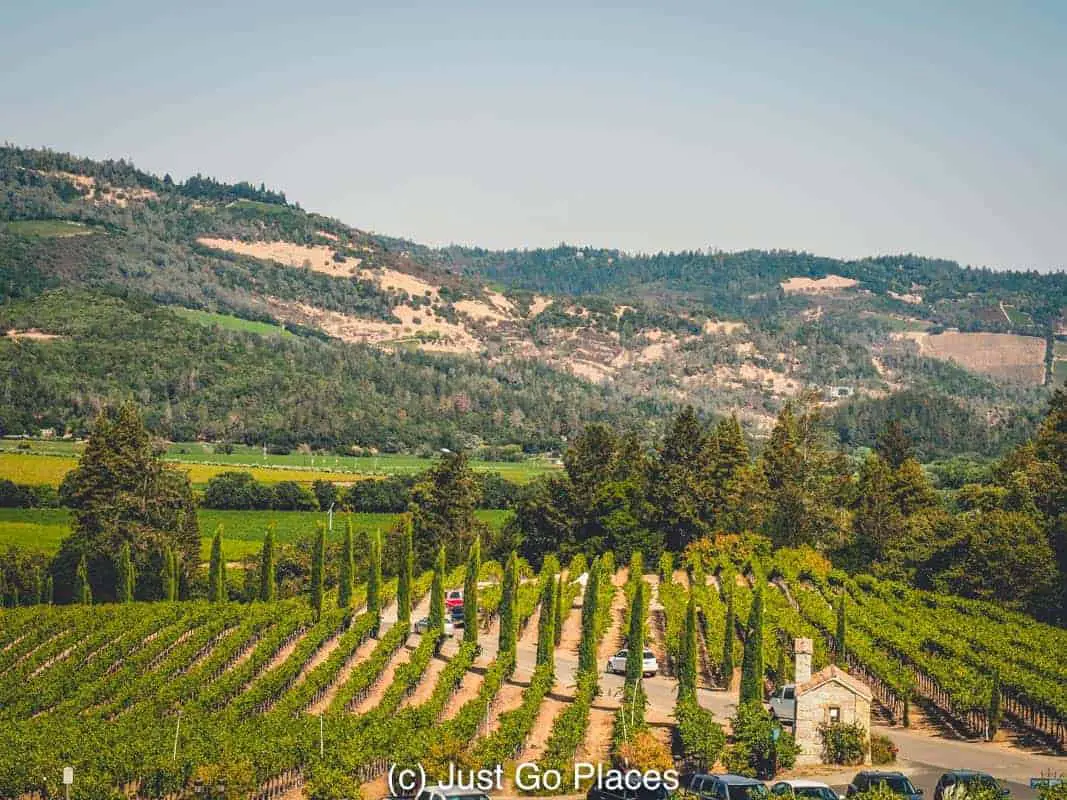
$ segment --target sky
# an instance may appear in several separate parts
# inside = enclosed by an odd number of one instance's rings
[[[37,0],[6,7],[0,32],[0,139],[23,146],[43,146],[96,158],[127,158],[150,172],[264,182],[308,209],[337,217],[355,227],[435,245],[458,243],[494,248],[552,246],[561,242],[643,252],[686,249],[792,249],[845,258],[908,252],[997,268],[1067,269],[1067,3],[1060,1],[843,0],[619,3],[495,2],[200,2]]]

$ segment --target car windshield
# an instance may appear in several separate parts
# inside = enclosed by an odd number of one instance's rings
[[[968,786],[974,786],[984,788],[999,788],[999,784],[994,779],[987,775],[974,775],[972,776],[965,776],[960,778],[961,782]]]
[[[744,785],[728,786],[728,792],[729,800],[766,800],[768,797],[768,790],[761,784],[753,784],[751,785]]]
[[[794,791],[796,798],[804,798],[810,800],[838,800],[837,796],[833,791],[826,787],[797,787]]]
[[[648,650],[644,651],[643,656],[646,659],[654,659],[655,657],[653,652]]]
[[[916,794],[915,789],[908,778],[901,776],[881,776],[870,779],[872,786],[883,784],[887,786],[891,791],[897,794],[905,794],[909,795]]]

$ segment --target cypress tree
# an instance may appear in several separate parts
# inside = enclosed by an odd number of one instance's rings
[[[34,572],[34,591],[32,601],[34,605],[38,605],[44,603],[44,578],[43,573],[40,567],[35,567]]]
[[[727,605],[721,662],[722,668],[724,688],[731,690],[734,668],[734,641],[736,625],[736,615],[734,607],[734,595],[731,590],[727,595]]]
[[[172,590],[172,598],[175,602],[180,599],[181,589],[181,580],[182,576],[181,569],[181,555],[179,551],[172,549],[170,555],[172,563],[172,577],[173,581]]]
[[[554,611],[555,615],[554,624],[554,645],[559,647],[562,637],[562,629],[564,621],[564,599],[565,587],[562,581],[562,575],[560,575],[557,581],[557,585]]]
[[[464,642],[477,643],[478,639],[478,581],[481,563],[480,556],[480,536],[476,535],[472,541],[470,547],[464,583]]]
[[[220,524],[216,529],[212,544],[209,569],[209,601],[217,603],[225,602],[226,594],[225,564],[222,553],[222,525]]]
[[[999,729],[1002,717],[1001,706],[1001,680],[999,667],[995,667],[993,671],[989,703],[987,713],[987,739],[991,741],[994,737]]]
[[[89,580],[86,556],[83,554],[79,562],[75,575],[74,588],[73,595],[77,602],[84,605],[90,605],[92,602],[92,594]]]
[[[52,605],[54,602],[54,580],[51,574],[47,574],[44,580],[43,602],[48,605]]]
[[[320,522],[317,526],[317,532],[312,554],[311,577],[311,604],[316,621],[320,618],[323,604],[324,586],[324,566],[326,531],[325,524]]]
[[[599,560],[594,559],[592,566],[588,571],[586,584],[583,595],[581,614],[581,638],[579,648],[579,673],[596,670],[596,624],[600,611],[598,607],[600,574],[602,570]]]
[[[695,597],[690,592],[687,604],[685,622],[679,650],[679,661],[677,673],[678,681],[678,696],[679,700],[686,698],[695,699],[696,695],[698,670],[697,663],[698,652],[697,637],[697,619]]]
[[[166,601],[172,601],[173,572],[173,561],[170,547],[167,547],[163,549],[162,558],[163,564],[160,573],[162,592],[162,599]]]
[[[763,647],[763,586],[756,589],[748,623],[742,668],[742,679],[740,691],[740,703],[762,703],[764,694],[763,689],[764,660]]]
[[[645,582],[640,578],[635,589],[631,606],[629,629],[627,640],[626,685],[634,685],[640,680],[643,674],[644,630],[645,606]]]
[[[372,614],[375,620],[373,627],[375,637],[380,627],[381,609],[382,561],[382,541],[381,532],[377,530],[369,533],[367,589],[367,613]]]
[[[518,562],[517,553],[513,550],[510,554],[505,567],[500,606],[500,626],[498,638],[498,648],[501,653],[514,651],[516,646],[517,624],[515,613],[516,594],[518,586]]]
[[[555,640],[554,632],[556,580],[554,575],[550,574],[544,577],[541,599],[536,665],[554,664]]]
[[[354,533],[352,520],[348,518],[346,524],[339,573],[338,606],[343,609],[349,609],[352,604],[353,592],[354,560]]]
[[[434,630],[441,630],[444,624],[445,615],[444,583],[446,567],[446,554],[444,545],[440,545],[435,559],[429,611],[430,628]]]
[[[660,555],[659,566],[659,578],[661,583],[665,583],[673,579],[673,555],[670,551],[665,551]]]
[[[402,531],[400,554],[399,579],[397,597],[397,611],[398,623],[408,626],[410,621],[412,601],[413,561],[413,547],[412,518],[410,513],[405,515]]]
[[[780,688],[782,686],[787,682],[787,674],[786,676],[787,665],[785,654],[785,648],[781,646],[778,649],[778,657],[775,671],[776,673],[776,686]]]
[[[845,662],[846,646],[846,620],[845,595],[843,592],[839,597],[837,607],[836,636],[835,661],[837,658]]]
[[[276,597],[276,576],[274,546],[274,524],[272,523],[267,530],[261,550],[259,576],[259,600],[265,602],[273,602]]]
[[[124,542],[121,546],[115,563],[116,575],[116,600],[120,603],[128,603],[134,600],[134,570],[132,562],[130,546],[128,542]]]

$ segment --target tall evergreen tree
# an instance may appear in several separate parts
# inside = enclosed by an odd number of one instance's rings
[[[276,572],[274,546],[274,531],[275,527],[272,522],[268,527],[263,543],[260,556],[259,573],[259,587],[258,596],[260,601],[271,602],[275,600],[276,594]]]
[[[536,661],[537,665],[554,664],[555,640],[554,630],[555,614],[556,574],[543,575],[543,588],[542,588]]]
[[[762,703],[764,696],[763,684],[764,666],[763,637],[764,633],[763,604],[763,585],[756,588],[748,622],[742,667],[742,673],[739,702],[743,704],[748,703]]]
[[[474,514],[481,496],[481,484],[471,469],[467,458],[463,453],[451,452],[443,455],[412,489],[412,501],[410,511],[416,534],[417,558],[419,565],[430,565],[439,546],[443,544],[447,547],[448,560],[452,563],[461,563],[468,553],[469,544],[483,527]]]
[[[40,567],[34,567],[33,574],[33,591],[31,601],[35,606],[43,603],[44,589],[44,577],[43,572]]]
[[[707,528],[701,514],[708,498],[704,470],[706,435],[703,427],[691,405],[685,408],[672,423],[651,467],[649,481],[649,498],[654,509],[654,528],[666,532],[666,547],[673,551],[680,551],[704,533]]]
[[[414,563],[413,558],[412,519],[410,514],[406,514],[402,523],[397,606],[398,623],[409,627],[413,598]]]
[[[679,649],[679,660],[677,672],[678,684],[678,699],[695,699],[699,674],[698,667],[697,623],[696,604],[694,594],[690,592],[688,598],[685,621]]]
[[[708,520],[718,527],[724,527],[723,519],[729,507],[733,486],[749,463],[750,453],[740,424],[735,414],[718,422],[709,440],[708,475]]]
[[[479,618],[478,599],[478,582],[481,565],[480,544],[480,537],[476,536],[470,544],[464,582],[464,642],[477,643],[478,639]]]
[[[843,591],[838,599],[836,613],[836,640],[835,657],[844,663],[846,660],[846,611],[845,607],[846,599],[845,594]]]
[[[641,678],[643,674],[645,599],[646,585],[643,579],[639,579],[634,590],[631,604],[627,643],[626,681],[627,685],[636,684]]]
[[[92,592],[89,578],[87,560],[84,554],[76,567],[73,595],[77,602],[83,605],[90,605],[92,602]]]
[[[1002,720],[1001,699],[1001,684],[1000,671],[999,667],[994,667],[990,690],[990,695],[987,713],[987,731],[986,736],[991,742],[999,729]]]
[[[445,621],[445,600],[444,595],[445,589],[444,585],[446,566],[446,553],[443,545],[439,548],[434,564],[433,578],[431,590],[431,599],[429,612],[430,628],[436,630],[442,629]]]
[[[593,561],[587,572],[587,579],[583,594],[583,599],[581,613],[581,638],[579,648],[579,662],[578,667],[579,673],[587,672],[596,669],[597,644],[596,637],[596,624],[601,611],[598,607],[600,579],[602,568],[599,558]]]
[[[351,607],[353,598],[354,566],[354,527],[350,517],[346,522],[339,572],[338,601],[339,608],[347,609]]]
[[[161,581],[163,589],[163,599],[167,601],[172,602],[177,599],[177,583],[176,564],[174,551],[170,548],[166,548],[163,553],[163,566],[161,574]]]
[[[172,596],[168,592],[168,599],[179,600],[181,596],[181,582],[182,578],[181,559],[181,553],[177,550],[171,549],[170,554],[170,558],[172,565],[172,577],[173,581],[172,590]]]
[[[498,647],[500,653],[515,651],[517,633],[516,600],[519,579],[518,572],[518,559],[516,551],[512,551],[506,563],[503,581],[499,615],[500,619],[500,625]]]
[[[44,585],[43,602],[48,605],[52,605],[54,602],[54,580],[51,574],[47,574],[44,580]]]
[[[380,629],[381,609],[382,565],[382,537],[380,531],[376,530],[368,533],[368,563],[367,586],[367,613],[371,614],[375,621],[373,627],[375,637]]]
[[[131,551],[129,543],[125,541],[120,548],[116,562],[116,598],[119,603],[131,603],[134,598],[134,569],[131,557]]]
[[[721,663],[722,668],[724,688],[728,690],[732,688],[734,668],[734,643],[736,627],[736,615],[734,605],[734,595],[733,591],[728,591]]]
[[[212,544],[209,566],[209,601],[220,604],[226,600],[226,581],[225,572],[226,568],[222,550],[222,541],[223,529],[220,523],[216,529]]]
[[[562,639],[562,629],[564,621],[564,602],[565,586],[563,581],[562,573],[557,580],[557,584],[554,613],[555,613],[554,626],[554,645],[558,647]]]
[[[326,525],[320,522],[317,526],[317,532],[313,548],[310,580],[311,584],[310,591],[311,596],[310,600],[316,621],[321,617],[324,595],[324,581],[326,534]]]

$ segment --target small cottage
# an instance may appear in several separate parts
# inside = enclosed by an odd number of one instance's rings
[[[795,677],[796,719],[794,731],[796,742],[800,749],[797,759],[797,764],[813,764],[822,762],[822,739],[818,728],[825,723],[858,723],[869,732],[871,714],[872,694],[867,685],[835,665],[829,666],[812,675],[813,640],[801,638],[795,641]]]

